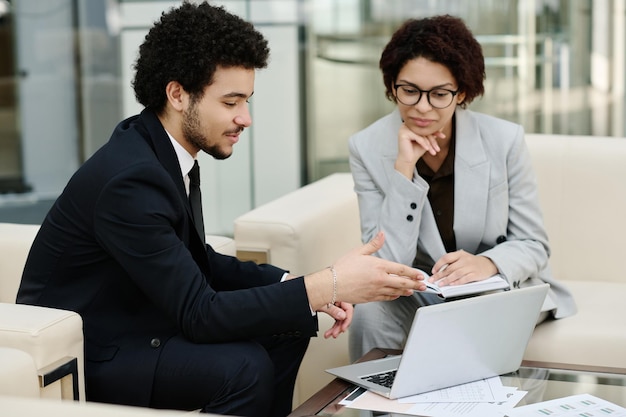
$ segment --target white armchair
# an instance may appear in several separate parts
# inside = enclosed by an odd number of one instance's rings
[[[0,228],[0,348],[0,361],[6,362],[13,358],[21,359],[16,361],[12,367],[0,367],[1,393],[13,392],[28,395],[33,391],[27,386],[22,384],[34,377],[39,387],[38,397],[57,398],[84,399],[83,364],[83,344],[82,321],[79,315],[68,311],[15,304],[15,300],[25,262],[33,240],[40,226],[1,223]],[[30,362],[23,359],[23,354],[30,356]],[[15,350],[21,351],[22,355],[18,354]],[[33,375],[33,364],[36,371]]]
[[[83,366],[84,368],[82,321],[79,315],[71,311],[5,303],[0,303],[0,348],[0,356],[8,354],[17,356],[13,350],[17,350],[29,356],[36,369],[35,377],[39,384],[39,396],[47,398],[84,399]],[[16,373],[15,369],[11,371],[7,368],[0,368],[0,379],[7,379]],[[32,374],[32,368],[25,365],[22,369],[24,376]],[[13,385],[12,389],[22,391],[18,385]],[[11,382],[7,381],[5,386],[10,386]]]
[[[29,225],[0,223],[0,395],[13,395],[84,400],[84,362],[82,320],[80,316],[74,312],[58,309],[14,304],[22,273],[31,245],[39,229],[39,225]],[[234,256],[236,251],[234,242],[231,238],[220,236],[207,236],[207,242],[220,252]],[[33,391],[31,381],[36,381],[38,389]]]
[[[16,397],[27,397],[34,398],[39,397],[39,388],[37,376],[37,370],[32,357],[22,350],[4,347],[0,347],[0,386],[0,392],[7,396]]]

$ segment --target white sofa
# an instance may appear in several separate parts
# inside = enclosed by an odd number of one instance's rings
[[[526,138],[537,177],[541,204],[552,249],[551,266],[556,277],[566,283],[575,296],[579,310],[575,316],[542,324],[537,327],[526,351],[525,359],[545,362],[626,368],[626,274],[621,270],[626,234],[626,138],[614,138],[529,134]],[[325,267],[347,250],[360,245],[358,206],[350,173],[340,173],[331,175],[244,214],[235,220],[234,237],[241,257],[269,262],[297,273],[308,273]],[[303,402],[332,379],[323,369],[348,363],[347,334],[335,340],[313,339],[305,356],[296,385],[296,403]],[[320,331],[332,324],[326,315],[320,315]]]
[[[572,364],[626,368],[626,274],[622,271],[626,232],[626,138],[544,135],[527,135],[527,140],[539,186],[540,201],[552,250],[550,264],[556,277],[566,283],[575,296],[579,312],[574,316],[561,320],[547,322],[537,327],[526,350],[525,359]]]

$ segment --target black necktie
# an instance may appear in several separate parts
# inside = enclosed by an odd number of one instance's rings
[[[202,210],[200,183],[199,166],[197,160],[196,160],[188,175],[190,180],[189,198],[194,222],[196,229],[203,242],[204,242],[205,237]]]

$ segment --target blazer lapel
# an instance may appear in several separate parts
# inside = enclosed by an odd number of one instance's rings
[[[490,178],[490,163],[485,153],[479,129],[466,111],[460,109],[455,112],[456,120],[456,154],[455,158],[454,227],[457,249],[461,249],[474,253],[481,242],[485,226]]]
[[[445,247],[441,238],[431,206],[427,199],[423,208],[418,241],[418,247],[421,251],[426,253],[431,257],[433,261],[437,261],[442,256],[446,253]]]
[[[433,260],[437,260],[446,253],[444,245],[439,233],[431,206],[427,198],[423,207],[418,240],[418,248],[423,252],[429,255]],[[397,142],[396,137],[390,137],[381,144],[381,148],[373,150],[375,152],[381,152],[381,170],[385,172],[389,182],[395,171],[394,163],[398,153]],[[396,108],[389,122],[390,126],[388,130],[397,132],[403,122],[399,112]],[[419,178],[416,167],[414,173],[414,178]]]

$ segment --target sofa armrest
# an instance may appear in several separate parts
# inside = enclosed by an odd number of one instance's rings
[[[336,173],[312,183],[256,208],[235,219],[234,226],[234,236],[239,259],[252,260],[262,263],[266,262],[290,271],[295,274],[304,274],[314,272],[328,266],[346,252],[360,245],[360,229],[358,205],[351,175],[347,173]]]
[[[40,384],[40,396],[44,397],[79,398],[84,398],[84,362],[82,320],[79,315],[71,311],[35,306],[6,303],[0,303],[0,347],[18,349],[30,355],[36,367]]]
[[[39,398],[39,388],[37,378],[37,370],[31,356],[22,350],[4,347],[0,346],[0,395],[18,397],[24,397]]]
[[[233,239],[225,236],[215,235],[205,235],[206,243],[210,245],[216,252],[226,255],[235,256],[237,251],[235,243]]]

